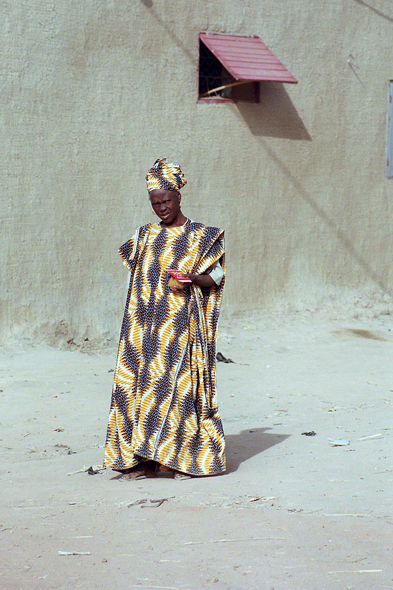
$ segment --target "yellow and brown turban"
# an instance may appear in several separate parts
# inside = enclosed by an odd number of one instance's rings
[[[166,162],[166,158],[161,159],[157,159],[152,168],[148,170],[146,177],[148,193],[156,189],[158,189],[177,191],[181,189],[187,182],[187,181],[179,166]]]

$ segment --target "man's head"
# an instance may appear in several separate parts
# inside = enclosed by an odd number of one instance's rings
[[[161,159],[157,159],[151,169],[149,169],[146,175],[147,187],[149,193],[154,190],[160,189],[165,190],[179,191],[187,182],[179,166],[166,162],[166,158]]]

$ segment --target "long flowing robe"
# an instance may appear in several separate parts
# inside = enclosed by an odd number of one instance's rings
[[[194,475],[210,475],[225,471],[225,445],[223,429],[217,406],[215,378],[216,333],[220,304],[225,277],[219,286],[201,288],[193,284],[180,293],[168,287],[168,268],[194,274],[203,274],[218,260],[225,271],[224,237],[222,230],[188,220],[182,227],[164,228],[157,224],[148,224],[137,229],[135,235],[119,249],[123,261],[131,273],[130,281],[122,326],[113,387],[106,443],[104,465],[120,470],[132,467],[146,460],[154,460],[173,469]]]

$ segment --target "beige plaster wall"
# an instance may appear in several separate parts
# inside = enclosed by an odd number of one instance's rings
[[[9,0],[1,3],[2,54],[1,65],[1,278],[0,291],[2,339],[31,338],[52,342],[88,340],[101,343],[117,339],[125,296],[126,271],[118,259],[117,247],[132,235],[135,227],[152,219],[144,181],[145,171],[160,156],[180,163],[189,181],[183,192],[183,211],[194,219],[226,228],[229,272],[224,311],[228,314],[250,309],[266,309],[279,300],[300,306],[351,290],[389,294],[393,287],[391,218],[393,181],[384,178],[388,79],[393,78],[393,8],[389,0],[281,0],[213,0],[209,2],[182,0]],[[259,36],[300,81],[298,85],[262,85],[260,104],[197,105],[198,32],[206,31]]]

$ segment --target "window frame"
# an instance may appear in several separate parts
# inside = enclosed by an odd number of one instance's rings
[[[393,179],[393,80],[389,80],[388,97],[387,124],[387,133],[386,156],[386,168],[385,172],[387,179]]]
[[[201,79],[201,46],[203,46],[205,52],[209,52],[211,56],[220,66],[227,73],[228,77],[233,78],[231,74],[211,52],[209,48],[204,44],[199,33],[198,40],[198,97],[197,102],[200,103],[213,104],[228,103],[235,104],[239,102],[245,102],[251,104],[258,104],[260,101],[260,84],[258,81],[246,80],[239,83],[252,87],[251,93],[254,95],[249,99],[244,99],[240,97],[228,97],[213,95],[212,97],[206,96],[200,93]],[[234,83],[238,84],[235,79],[233,79]]]

